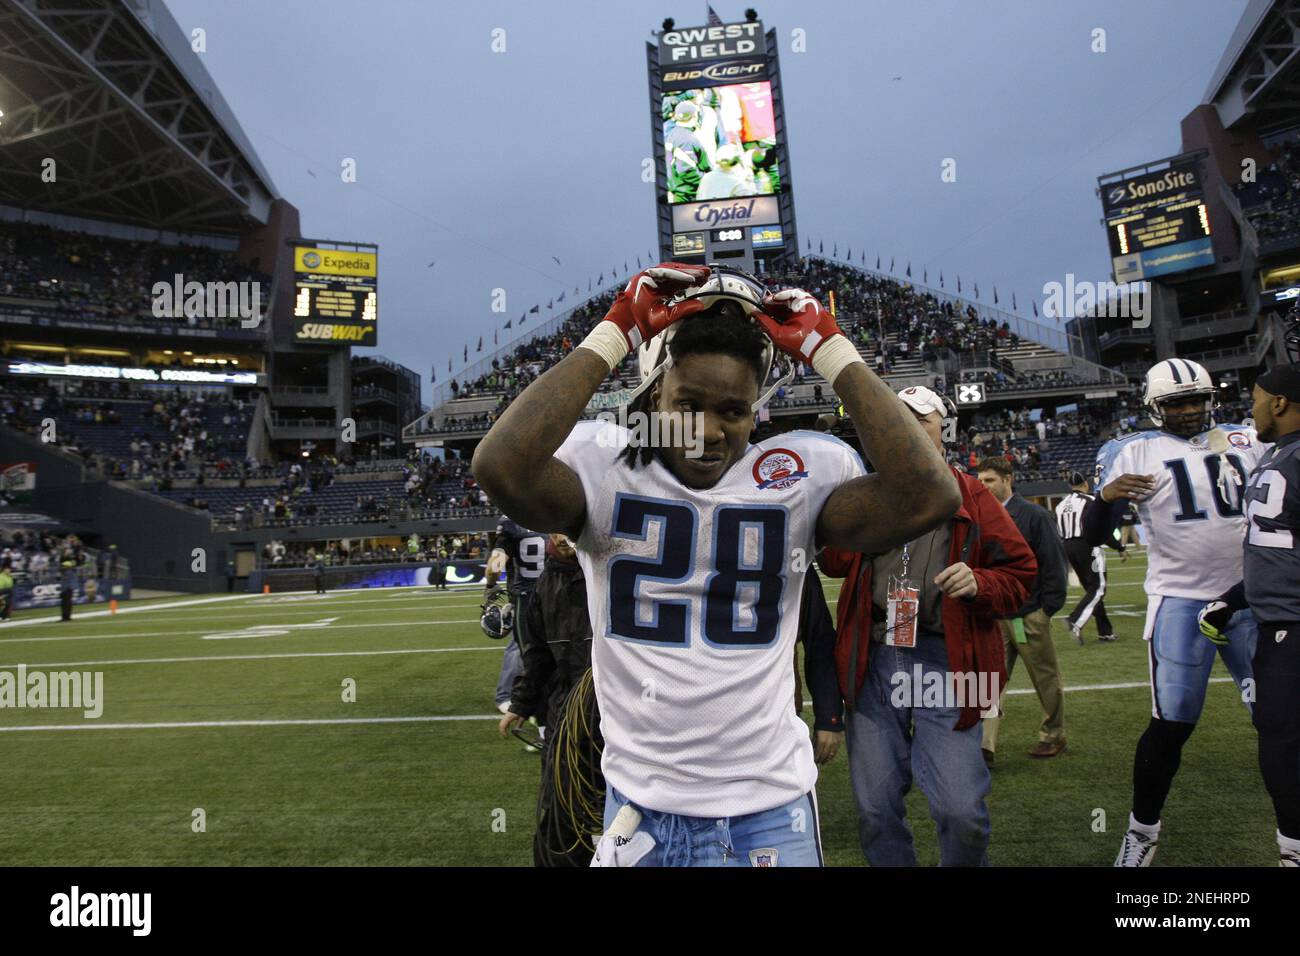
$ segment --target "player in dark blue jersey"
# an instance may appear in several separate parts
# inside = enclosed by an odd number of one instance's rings
[[[1227,620],[1235,609],[1249,605],[1258,620],[1258,640],[1252,666],[1255,682],[1253,721],[1259,733],[1259,762],[1263,779],[1275,808],[1281,866],[1300,867],[1300,366],[1277,367],[1261,376],[1254,387],[1253,417],[1260,440],[1275,443],[1249,477],[1244,500],[1249,527],[1244,546],[1243,582],[1203,608],[1199,615],[1201,631],[1215,643],[1223,641]]]
[[[536,581],[545,565],[547,537],[524,528],[509,518],[503,517],[497,527],[493,547],[485,573],[485,590],[491,590],[496,584],[502,571],[506,571],[508,592],[514,604],[514,632],[505,653],[495,694],[495,704],[502,713],[508,713],[512,687],[522,668],[520,648],[520,630],[527,627],[526,620],[529,599]]]

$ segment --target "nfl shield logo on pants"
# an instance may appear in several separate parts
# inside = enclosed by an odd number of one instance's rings
[[[778,852],[775,848],[763,848],[759,849],[751,850],[749,854],[750,862],[753,867],[776,867]]]

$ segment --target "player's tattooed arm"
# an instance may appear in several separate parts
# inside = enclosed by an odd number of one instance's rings
[[[853,479],[833,491],[823,507],[817,526],[817,543],[854,552],[883,553],[950,520],[962,504],[957,480],[915,417],[881,379],[859,362],[846,366],[832,383],[855,427],[865,453],[877,471],[873,475]]]
[[[519,524],[537,532],[561,532],[575,539],[580,535],[585,519],[585,494],[577,475],[554,455],[574,427],[591,397],[610,372],[606,361],[592,351],[580,347],[528,386],[509,406],[476,448],[472,464],[473,474],[494,504]]]

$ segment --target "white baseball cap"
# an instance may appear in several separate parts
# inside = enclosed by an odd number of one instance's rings
[[[955,407],[951,401],[944,396],[927,387],[921,386],[914,386],[898,390],[898,397],[910,408],[919,415],[924,416],[937,411],[944,417],[955,414]]]

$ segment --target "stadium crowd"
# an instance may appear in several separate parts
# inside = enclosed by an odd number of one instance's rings
[[[70,566],[84,576],[113,580],[125,570],[125,562],[113,547],[98,550],[87,547],[76,534],[63,535],[26,528],[6,528],[0,525],[0,566],[7,567],[17,580],[25,579],[35,583],[48,583],[56,581],[66,566]]]
[[[1300,143],[1291,140],[1275,148],[1274,161],[1258,172],[1256,181],[1236,184],[1234,190],[1241,205],[1262,244],[1300,242]]]
[[[153,287],[159,280],[171,284],[178,273],[188,282],[259,282],[263,303],[270,297],[271,277],[238,264],[230,253],[198,245],[167,245],[154,241],[132,241],[66,231],[40,224],[0,220],[0,308],[13,311],[35,312],[76,319],[95,319],[127,324],[174,324],[179,321],[191,328],[240,329],[240,317],[190,316],[174,318],[155,317]]]
[[[988,364],[997,365],[999,349],[1017,349],[1022,341],[1007,321],[981,315],[973,303],[963,308],[901,280],[870,275],[850,265],[805,256],[791,269],[771,273],[765,277],[771,289],[802,287],[828,304],[834,295],[839,326],[870,360],[878,374],[889,374],[910,361],[917,369],[953,353],[984,353]],[[613,292],[595,298],[575,309],[557,329],[521,343],[506,354],[492,358],[491,370],[468,382],[451,381],[451,399],[493,396],[498,400],[491,411],[446,415],[436,430],[426,422],[424,431],[473,432],[488,429],[515,397],[540,374],[565,356],[610,307]],[[1015,373],[1007,363],[1007,371],[987,375],[989,386],[1016,390],[1088,383],[1086,379],[1061,372]],[[635,380],[634,356],[630,356],[610,377],[609,388],[630,388]],[[804,368],[798,368],[796,383],[804,379]],[[776,404],[783,404],[787,395],[778,392]]]
[[[487,553],[489,538],[486,533],[467,532],[459,534],[425,535],[412,534],[403,540],[402,545],[336,540],[285,543],[279,540],[268,541],[262,548],[261,567],[272,568],[314,567],[318,562],[326,567],[371,564],[420,563],[440,558],[446,560],[474,560],[483,558]]]

